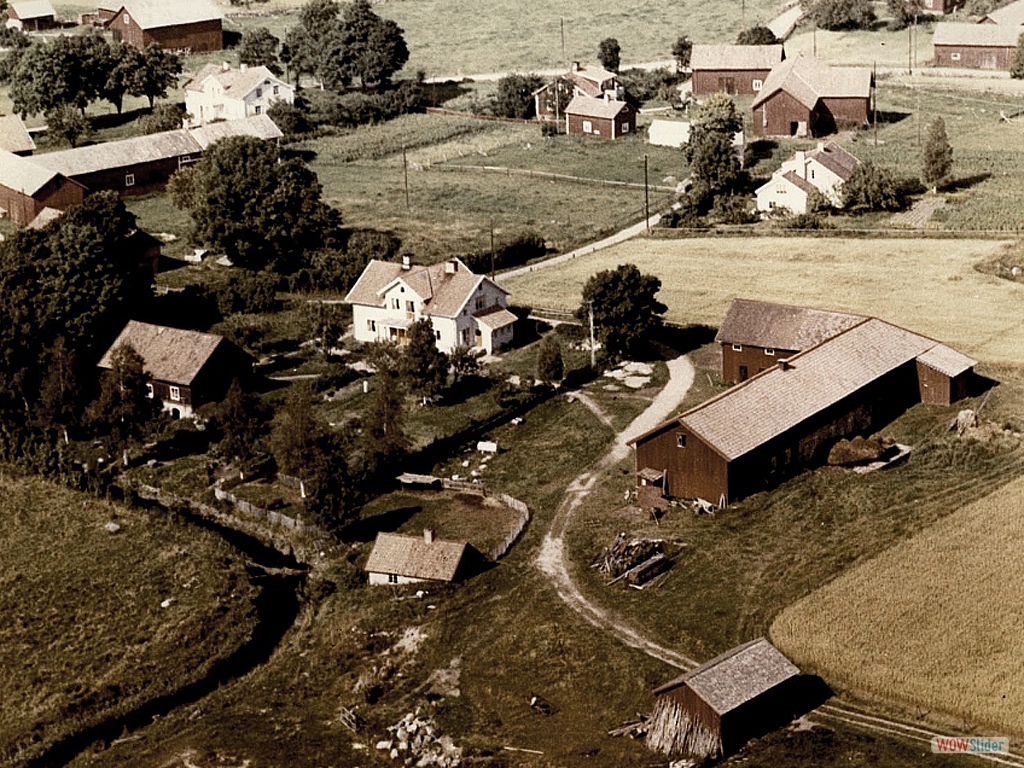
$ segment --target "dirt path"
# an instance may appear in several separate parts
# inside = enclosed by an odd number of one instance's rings
[[[569,573],[564,538],[576,510],[592,491],[603,471],[625,458],[629,452],[628,441],[652,428],[667,418],[684,398],[693,382],[694,369],[688,358],[682,356],[668,363],[670,379],[648,408],[617,436],[614,446],[587,470],[572,481],[545,537],[536,561],[538,568],[549,577],[558,595],[573,609],[592,625],[610,633],[626,645],[635,648],[676,668],[688,669],[697,665],[696,661],[675,651],[663,647],[649,640],[607,610],[592,603],[582,594]]]

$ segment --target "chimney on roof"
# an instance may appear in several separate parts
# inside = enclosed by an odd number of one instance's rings
[[[612,100],[612,94],[611,92],[606,90],[603,93],[604,100],[607,102],[611,102]]]
[[[825,151],[825,147],[826,145],[824,141],[818,141],[817,144],[817,149],[820,153],[821,152]]]
[[[423,536],[425,544],[432,544],[435,538],[433,529],[425,528],[423,531]]]
[[[404,254],[402,257],[402,270],[407,271],[411,269],[411,256],[408,254]]]
[[[240,70],[243,71],[247,71],[248,67],[249,66],[245,63],[241,63],[240,66]]]
[[[449,260],[445,263],[445,274],[455,274],[458,269],[458,263],[453,259]]]
[[[578,61],[573,61],[572,64],[571,71],[576,72],[580,71],[581,67],[580,62]]]
[[[230,63],[227,61],[223,61],[222,64],[222,71],[230,71],[231,67]]]
[[[806,154],[803,150],[795,152],[795,163],[797,167],[796,173],[801,178],[806,178]]]
[[[784,359],[780,359],[779,363],[780,369],[784,371],[792,369],[794,367],[788,358]]]

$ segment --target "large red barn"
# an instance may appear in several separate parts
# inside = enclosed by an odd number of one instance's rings
[[[115,41],[121,41],[141,50],[151,43],[155,43],[168,50],[189,53],[216,51],[223,48],[222,14],[218,8],[208,0],[126,0],[106,23]],[[104,16],[104,11],[99,9],[100,19]]]
[[[784,58],[783,45],[707,45],[699,44],[693,46],[690,64],[692,72],[692,92],[696,97],[721,92],[729,94],[754,95],[760,92],[773,67],[777,66]]]

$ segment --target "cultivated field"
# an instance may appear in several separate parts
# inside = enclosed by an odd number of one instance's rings
[[[639,239],[556,266],[502,281],[520,305],[571,310],[577,308],[585,281],[595,272],[634,262],[643,272],[655,274],[663,281],[659,298],[668,305],[667,319],[687,324],[701,323],[717,327],[733,297],[754,298],[870,314],[941,340],[986,362],[1019,362],[1024,356],[1024,328],[1018,308],[1024,295],[1024,286],[974,271],[973,264],[998,252],[1004,244],[994,241],[918,239],[855,239],[832,237],[781,238],[767,237],[734,238],[722,237],[669,240]]]
[[[0,571],[0,667],[4,672],[4,692],[0,700],[0,761],[7,765],[38,753],[58,740],[110,716],[123,715],[145,702],[201,679],[212,665],[242,644],[255,625],[250,606],[254,592],[234,551],[214,537],[128,508],[96,500],[35,479],[16,480],[3,475],[0,479],[0,538],[5,546]],[[122,527],[114,536],[103,527],[112,520]]]
[[[903,701],[928,710],[953,713],[974,727],[1018,734],[1022,732],[1021,713],[1024,709],[1024,683],[1019,661],[1024,650],[1024,576],[1019,566],[1023,535],[1020,513],[1024,499],[1024,480],[1018,480],[952,514],[906,542],[861,565],[782,612],[771,627],[772,639],[800,665],[840,684]],[[979,481],[977,495],[989,490]]]

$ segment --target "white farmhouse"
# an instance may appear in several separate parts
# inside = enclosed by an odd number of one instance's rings
[[[780,209],[786,209],[795,214],[807,213],[807,198],[815,189],[822,194],[836,207],[842,204],[842,187],[860,163],[858,159],[834,142],[825,143],[819,142],[817,149],[809,152],[799,151],[789,160],[784,162],[769,181],[756,190],[757,209],[764,212]]]
[[[389,340],[401,344],[406,343],[408,328],[416,321],[429,317],[435,334],[437,348],[449,354],[457,347],[479,348],[490,354],[511,342],[516,316],[506,309],[508,292],[489,277],[475,274],[457,257],[429,266],[412,265],[407,255],[401,263],[371,260],[344,300],[353,307],[354,335],[357,341],[369,342]]]
[[[433,530],[425,529],[422,536],[405,535],[395,533],[379,532],[364,569],[371,585],[397,585],[433,581],[449,582],[458,581],[468,576],[478,555],[471,545],[464,541],[441,540],[435,537]]]
[[[283,101],[290,104],[294,103],[294,87],[276,77],[266,66],[249,67],[243,64],[239,69],[234,69],[226,62],[222,65],[209,64],[204,67],[185,85],[186,109],[194,124],[202,124],[217,120],[229,120],[264,114],[274,102]]]

